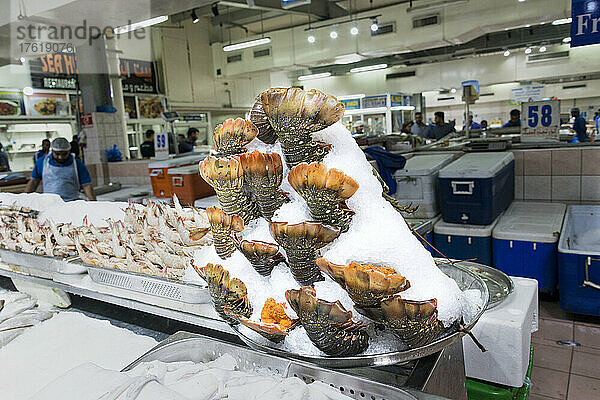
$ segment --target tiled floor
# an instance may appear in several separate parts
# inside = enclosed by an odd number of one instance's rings
[[[587,400],[600,399],[600,317],[581,316],[568,313],[562,310],[557,302],[540,301],[539,330],[532,335],[534,350],[533,370],[531,380],[533,385],[531,391],[530,400],[547,400],[554,399],[577,400]],[[561,345],[556,341],[570,341],[577,342],[581,346],[569,346]]]

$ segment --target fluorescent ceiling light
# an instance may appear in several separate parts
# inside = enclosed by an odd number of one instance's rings
[[[339,100],[344,100],[360,98],[364,98],[366,96],[363,92],[363,94],[358,94],[339,96],[334,96]]]
[[[386,64],[378,64],[374,65],[371,65],[362,67],[358,67],[350,69],[350,73],[355,73],[369,71],[383,69],[387,68],[389,66]]]
[[[128,25],[121,26],[114,29],[114,34],[118,34],[117,35],[125,33],[157,24],[161,23],[168,20],[168,16],[160,16],[153,18],[139,22]]]
[[[248,41],[234,44],[227,45],[223,47],[223,51],[227,52],[261,45],[270,43],[272,38],[268,37],[264,37],[266,38],[262,38]]]
[[[390,110],[394,111],[399,110],[415,110],[415,106],[407,105],[405,106],[398,106],[390,107]]]
[[[334,64],[342,65],[347,64],[358,62],[364,60],[366,57],[360,55],[356,53],[352,53],[350,54],[343,55],[339,56],[336,56],[334,60]]]
[[[303,75],[298,77],[298,81],[301,81],[314,79],[325,78],[331,76],[331,74],[330,72],[327,72],[323,73],[313,74],[307,75]]]
[[[571,37],[566,37],[561,41],[564,43],[570,43],[571,41]]]
[[[470,2],[467,0],[445,0],[439,2],[426,5],[417,6],[411,7],[406,10],[409,13],[414,12],[434,10],[443,8],[448,6],[452,6],[460,4],[464,4]]]
[[[450,90],[450,93],[454,93],[453,94],[457,92],[457,89],[454,87],[453,86]]]
[[[557,25],[568,24],[572,22],[572,18],[569,17],[569,18],[558,19],[553,21],[552,24],[553,25]]]

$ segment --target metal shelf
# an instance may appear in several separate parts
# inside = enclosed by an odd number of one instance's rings
[[[219,320],[182,311],[167,308],[147,303],[134,299],[121,297],[114,295],[89,289],[71,285],[45,278],[38,277],[7,270],[0,268],[0,276],[23,280],[47,287],[60,289],[72,294],[82,296],[93,299],[139,311],[148,313],[175,320],[203,327],[233,334],[236,334],[225,321]]]

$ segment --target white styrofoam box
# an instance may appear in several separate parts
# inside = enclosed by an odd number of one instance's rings
[[[434,224],[434,232],[437,234],[452,236],[481,237],[491,237],[494,228],[501,217],[501,215],[489,225],[456,224],[445,222],[442,218]]]
[[[467,377],[479,379],[490,382],[515,387],[522,387],[528,367],[532,332],[537,331],[538,305],[538,296],[537,281],[529,278],[511,277],[514,284],[514,290],[504,301],[494,308],[485,312],[474,327],[471,332],[487,350],[484,354],[467,335],[463,339],[463,348],[465,363],[465,369]]]
[[[416,212],[404,215],[411,218],[434,218],[439,212],[439,203],[437,193],[437,178],[439,170],[450,163],[454,158],[454,154],[425,154],[421,155],[416,155],[407,160],[405,167],[396,171],[393,176],[398,186],[394,195],[400,201],[409,203],[410,202],[419,206]]]
[[[493,239],[513,240],[542,243],[556,243],[561,230],[566,208],[565,204],[559,203],[517,202],[513,202],[508,209],[499,220],[493,231]]]

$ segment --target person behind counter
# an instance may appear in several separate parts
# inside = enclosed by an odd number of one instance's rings
[[[422,138],[426,138],[429,137],[431,131],[429,126],[424,123],[423,120],[423,116],[422,112],[416,112],[415,115],[415,121],[414,125],[412,125],[411,129],[411,133]]]
[[[195,149],[194,148],[195,143],[199,136],[199,130],[195,128],[189,128],[187,132],[187,137],[186,139],[179,143],[179,152],[180,154],[184,153],[191,152]]]
[[[502,128],[513,127],[520,127],[521,125],[520,112],[518,109],[514,109],[510,111],[510,120],[502,126]]]
[[[595,113],[595,117],[594,119],[596,131],[597,134],[600,133],[600,109],[597,109],[599,110]]]
[[[354,130],[352,133],[353,136],[359,136],[364,134],[364,122],[360,120],[360,121],[355,122],[353,125]]]
[[[146,139],[140,146],[140,152],[142,157],[145,158],[150,158],[155,156],[154,136],[155,134],[154,130],[150,129],[148,129],[145,134],[146,138]]]
[[[428,137],[428,138],[432,139],[439,140],[444,137],[451,133],[455,132],[455,128],[452,124],[444,122],[444,116],[445,118],[444,112],[439,111],[434,113],[434,124],[433,129]]]
[[[486,130],[488,129],[488,124],[487,120],[482,120],[480,126],[481,124],[481,128],[479,129]]]
[[[81,160],[70,154],[70,143],[64,138],[60,137],[53,140],[51,144],[51,153],[39,159],[36,163],[33,171],[25,189],[25,193],[31,193],[35,191],[42,180],[43,182],[43,192],[57,194],[65,201],[72,201],[79,199],[79,188],[82,187],[84,192],[88,199],[92,201],[96,200],[95,194],[91,182],[91,178],[88,170]]]
[[[78,139],[78,135],[73,135],[72,140],[70,143],[71,148],[70,152],[77,158],[81,157],[80,156],[80,148]]]
[[[0,172],[9,172],[11,171],[9,163],[8,155],[4,152],[2,144],[0,142]]]
[[[401,129],[401,133],[412,134],[412,127],[414,126],[414,122],[412,121],[408,121],[404,123]]]
[[[34,160],[34,165],[37,161],[37,160],[43,157],[49,153],[51,143],[49,139],[44,139],[42,142],[42,149],[38,151],[35,153],[33,158]]]
[[[469,113],[468,120],[469,128],[470,130],[477,129],[482,129],[482,127],[480,124],[473,121],[473,115],[470,111]]]
[[[587,136],[586,131],[587,131],[585,119],[580,115],[580,108],[575,107],[571,109],[571,116],[575,118],[573,125],[572,131],[576,132],[576,135],[578,142],[583,142],[587,141]]]

